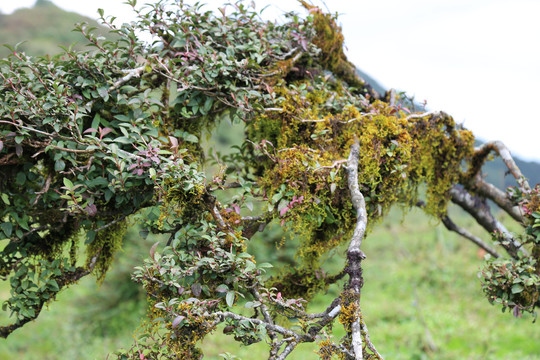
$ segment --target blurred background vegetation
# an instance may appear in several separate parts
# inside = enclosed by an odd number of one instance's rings
[[[386,359],[540,359],[540,330],[529,315],[518,320],[490,306],[481,293],[477,273],[485,255],[473,245],[446,231],[442,225],[415,210],[404,216],[400,209],[394,209],[386,221],[377,225],[364,242],[364,251],[368,257],[364,264],[363,310],[373,341]],[[136,226],[132,226],[125,239],[123,247],[103,284],[97,284],[94,278],[85,278],[76,286],[63,292],[36,321],[17,331],[6,340],[0,340],[0,359],[103,359],[115,349],[132,346],[134,333],[146,311],[145,294],[129,279],[133,268],[139,264],[157,238],[153,236],[143,239]],[[59,45],[68,46],[77,41],[75,48],[85,49],[85,41],[80,34],[72,31],[74,23],[87,22],[103,35],[108,32],[93,20],[74,13],[64,11],[47,0],[38,0],[34,8],[19,10],[9,15],[0,14],[0,43],[14,44],[25,41],[19,49],[34,57],[61,52]],[[294,255],[298,240],[287,237],[278,224],[271,224],[269,233],[253,238],[249,252],[257,254],[257,262],[280,262],[284,266],[295,266]],[[221,328],[203,344],[208,359],[222,359],[227,352],[234,353],[243,360],[262,359],[267,356],[267,347],[261,343],[248,347],[241,347],[222,333]],[[206,142],[210,158],[213,151],[229,152],[231,147],[242,135],[242,126],[223,123],[209,136]],[[495,160],[487,165],[488,180],[501,188],[514,184],[501,161]],[[540,164],[518,160],[518,165],[533,184],[540,182]],[[329,288],[328,294],[320,294],[310,311],[321,311],[340,290],[340,285]],[[325,270],[332,274],[341,268],[345,249],[340,249],[325,264]],[[317,359],[316,344],[303,344],[293,359]],[[467,215],[455,212],[453,219],[462,226],[473,226]],[[0,302],[9,297],[9,283],[0,281]],[[8,313],[0,312],[0,323],[4,325],[10,321]],[[9,50],[4,47],[0,50],[0,57],[8,56]],[[280,267],[272,268],[269,275],[280,271]],[[336,325],[334,330],[338,337],[342,330]]]
[[[20,45],[19,50],[33,56],[53,55],[62,51],[59,45],[67,47],[76,42],[73,48],[79,50],[87,49],[84,37],[78,32],[72,32],[75,23],[87,22],[91,26],[95,26],[98,34],[105,35],[108,31],[94,20],[76,13],[64,11],[48,0],[38,0],[33,8],[22,8],[9,15],[0,14],[0,44],[8,43],[14,45],[24,41],[24,43]],[[0,57],[6,57],[11,51],[7,48],[2,46],[0,49]]]

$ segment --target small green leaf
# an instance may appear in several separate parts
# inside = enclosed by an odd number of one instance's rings
[[[278,193],[274,195],[273,194],[272,201],[274,203],[275,203],[280,200],[283,196],[283,194],[282,193]]]
[[[56,161],[54,167],[55,171],[58,172],[63,171],[65,169],[65,165],[66,166],[64,161],[59,159],[59,160]]]
[[[2,192],[1,197],[3,201],[6,205],[10,205],[9,196],[7,194],[3,193]]]
[[[13,226],[11,222],[7,222],[0,224],[0,228],[3,230],[4,234],[8,237],[10,237],[12,233]]]
[[[199,140],[198,140],[197,136],[193,135],[194,134],[189,134],[189,135],[185,137],[185,140],[192,143],[198,143]]]
[[[233,291],[229,291],[226,296],[226,302],[229,307],[232,307],[234,303],[235,297],[235,292]]]
[[[16,177],[16,181],[15,181],[17,185],[24,185],[24,184],[26,181],[26,176],[23,172],[19,172]]]
[[[71,189],[69,190],[73,189],[74,186],[72,182],[67,178],[63,178],[63,182],[66,188]]]
[[[519,284],[514,284],[511,289],[512,294],[516,294],[522,292],[524,289],[523,285]]]
[[[96,233],[94,230],[89,230],[86,234],[86,239],[85,243],[87,244],[91,244],[94,241]]]

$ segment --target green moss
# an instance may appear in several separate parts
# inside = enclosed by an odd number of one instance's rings
[[[419,200],[418,188],[425,184],[427,200],[426,212],[436,217],[444,216],[449,198],[449,189],[459,181],[462,162],[472,155],[473,138],[470,132],[458,128],[451,117],[445,114],[439,116],[407,117],[385,102],[377,101],[362,108],[349,104],[339,113],[328,107],[328,100],[339,101],[348,95],[337,85],[325,91],[318,91],[320,78],[309,85],[304,80],[280,89],[282,111],[264,114],[253,119],[247,129],[247,136],[259,146],[253,148],[253,166],[260,173],[259,184],[269,199],[277,198],[272,204],[281,210],[301,197],[302,202],[297,202],[280,216],[285,227],[304,239],[296,254],[305,269],[317,268],[321,257],[345,241],[355,225],[356,215],[351,205],[346,173],[343,168],[352,144],[358,140],[360,147],[360,155],[358,164],[360,189],[366,200],[369,229],[378,222],[395,203],[410,207]],[[281,278],[294,279],[293,273]]]
[[[115,255],[121,248],[124,236],[127,230],[127,220],[123,219],[96,233],[94,240],[87,246],[87,266],[90,266],[95,261],[93,272],[100,283],[104,280],[106,274],[113,260]]]

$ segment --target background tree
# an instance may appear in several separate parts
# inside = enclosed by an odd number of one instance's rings
[[[0,327],[3,338],[33,319],[59,291],[91,273],[103,280],[130,221],[143,223],[143,235],[152,232],[167,234],[167,244],[154,244],[149,257],[132,275],[145,289],[151,306],[144,332],[131,350],[118,352],[118,358],[201,358],[197,343],[224,322],[225,332],[246,345],[263,340],[270,344],[270,359],[285,359],[299,343],[318,341],[320,358],[382,358],[371,341],[361,309],[363,238],[395,203],[407,208],[418,206],[452,230],[477,244],[492,256],[482,272],[483,289],[488,299],[519,316],[538,307],[540,272],[537,261],[540,254],[537,231],[540,218],[538,188],[531,189],[503,144],[494,141],[474,150],[472,134],[443,112],[415,113],[413,104],[391,91],[382,96],[361,79],[343,53],[343,38],[334,17],[302,1],[310,14],[304,19],[290,13],[287,24],[263,22],[255,11],[241,4],[222,8],[220,16],[177,2],[161,2],[137,11],[139,22],[118,26],[102,17],[119,39],[102,41],[84,26],[78,28],[96,49],[89,52],[68,51],[55,57],[33,59],[13,48],[10,57],[2,62],[0,93],[1,235],[5,243],[0,260],[0,274],[11,281],[11,298],[3,305],[14,314],[14,323]],[[296,254],[303,264],[269,279],[255,255],[247,253],[247,244],[273,220],[303,240]],[[234,153],[205,160],[202,143],[205,133],[224,120],[245,125],[245,138]],[[500,156],[519,185],[504,192],[483,180],[481,168],[492,152]],[[453,222],[446,212],[450,200],[465,210],[494,238],[493,246]],[[318,293],[345,277],[344,288],[323,313],[308,313],[306,304]],[[320,269],[322,259],[343,243],[348,244],[342,272],[328,274]],[[489,199],[524,227],[521,235],[511,234],[491,213]],[[334,340],[330,332],[337,319],[345,329],[346,337]],[[137,39],[141,32],[152,35],[150,45]],[[214,164],[212,176],[204,174],[211,160]],[[86,251],[86,260],[81,262],[79,252]]]

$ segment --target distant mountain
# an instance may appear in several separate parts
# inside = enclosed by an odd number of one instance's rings
[[[386,91],[386,89],[381,85],[372,77],[368,74],[360,69],[357,68],[357,72],[359,76],[370,84],[374,90],[378,92],[379,94],[384,95]]]
[[[76,23],[87,22],[89,25],[97,28],[96,33],[100,35],[104,35],[108,33],[107,29],[94,20],[79,14],[61,9],[48,0],[38,0],[33,8],[22,8],[9,15],[0,14],[0,45],[6,44],[13,46],[21,41],[27,41],[18,48],[28,55],[36,56],[51,55],[61,52],[63,50],[57,45],[68,46],[78,41],[74,48],[80,50],[85,49],[87,42],[80,33],[72,31]],[[0,46],[0,58],[6,57],[11,51],[5,47]]]

